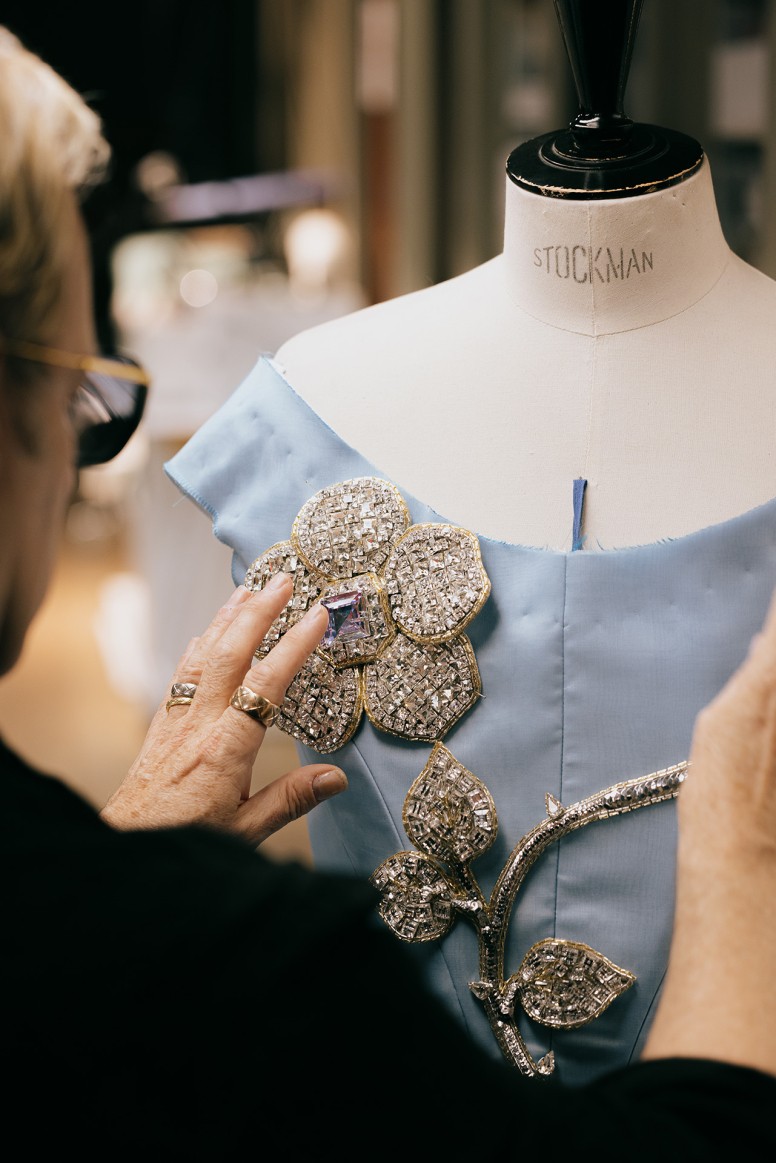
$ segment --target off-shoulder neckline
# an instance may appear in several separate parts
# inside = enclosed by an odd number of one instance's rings
[[[666,547],[692,547],[704,541],[737,531],[740,526],[772,515],[776,520],[776,495],[759,504],[732,516],[677,536],[619,547],[600,547],[593,551],[556,549],[548,546],[538,546],[496,538],[471,529],[481,545],[490,545],[517,552],[550,556],[560,559],[591,560],[654,552]],[[382,470],[358,449],[351,445],[316,412],[295,389],[271,355],[265,355],[260,358],[278,378],[302,408],[306,410],[328,433],[330,437],[344,449],[364,462],[370,471],[362,471],[357,475],[369,475],[390,481],[402,494],[411,510],[416,506],[422,506],[430,515],[432,520],[461,527],[461,522],[440,513],[426,502],[405,488],[400,481]]]

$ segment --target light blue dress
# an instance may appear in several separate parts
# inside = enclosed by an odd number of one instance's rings
[[[489,789],[499,822],[495,841],[470,866],[487,899],[518,841],[548,817],[547,793],[562,805],[573,804],[609,786],[681,764],[688,758],[694,718],[741,662],[766,613],[776,578],[776,498],[751,511],[686,536],[632,548],[568,552],[540,549],[479,537],[482,560],[491,584],[490,597],[466,629],[479,667],[483,696],[446,733],[443,746]],[[557,1079],[576,1086],[635,1057],[643,1046],[664,977],[672,923],[675,867],[675,799],[670,798],[575,830],[547,848],[533,865],[515,900],[504,951],[505,974],[515,974],[529,948],[552,937],[590,947],[636,978],[600,1015],[579,1028],[556,1029],[538,1023],[517,1005],[515,1021],[534,1061],[553,1051]],[[211,517],[216,537],[233,550],[233,581],[239,585],[251,563],[270,546],[288,539],[296,515],[318,490],[355,477],[391,478],[339,438],[293,390],[266,356],[236,391],[165,466],[172,481]],[[308,821],[316,865],[370,876],[387,858],[414,847],[403,824],[404,797],[429,760],[431,745],[386,734],[363,716],[352,738],[330,756],[349,776],[349,791],[316,809]],[[425,962],[432,986],[476,1040],[498,1058],[502,1053],[482,1004],[469,984],[478,980],[478,939],[474,926],[459,921],[440,939],[406,946]],[[455,514],[439,515],[396,482],[414,523],[455,521]],[[396,1030],[409,1051],[423,1052],[413,1028]],[[320,754],[299,745],[303,762],[317,762]],[[342,965],[342,973],[359,973],[358,965]]]

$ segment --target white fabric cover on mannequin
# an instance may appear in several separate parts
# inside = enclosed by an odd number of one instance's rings
[[[275,363],[298,394],[350,444],[438,511],[480,534],[533,546],[569,550],[572,537],[572,481],[587,479],[584,550],[641,544],[687,533],[736,515],[776,495],[776,391],[776,283],[734,255],[721,232],[708,160],[689,179],[655,193],[619,199],[565,200],[529,193],[507,178],[504,253],[457,278],[359,311],[297,335],[278,349]]]

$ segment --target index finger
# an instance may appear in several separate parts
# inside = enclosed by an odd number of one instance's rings
[[[321,640],[328,623],[327,610],[318,602],[296,623],[282,637],[263,657],[254,661],[240,685],[246,687],[254,694],[276,706],[281,706],[289,685]],[[241,712],[230,705],[229,710],[234,710],[243,717]]]
[[[198,647],[200,666],[200,678],[197,696],[199,709],[215,718],[222,713],[225,703],[242,678],[275,619],[279,616],[292,595],[293,587],[291,576],[286,573],[276,573],[267,585],[259,591],[245,591],[245,597],[239,600],[233,615],[216,624],[214,634],[201,638]],[[191,667],[191,657],[186,664]]]

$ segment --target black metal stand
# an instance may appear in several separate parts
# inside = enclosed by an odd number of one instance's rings
[[[618,198],[636,196],[679,183],[696,170],[703,159],[703,148],[694,138],[666,128],[632,122],[623,112],[623,101],[643,0],[553,0],[570,62],[579,101],[579,113],[566,129],[543,135],[516,148],[507,159],[507,173],[517,185],[543,196],[574,199]]]

